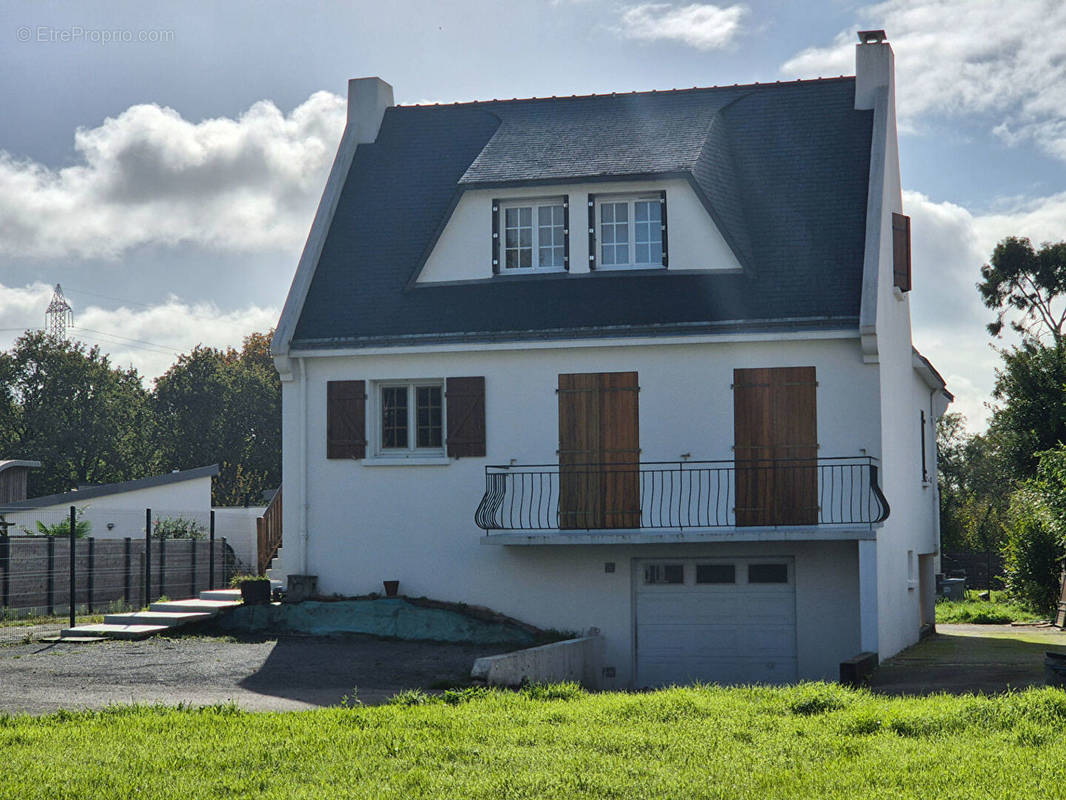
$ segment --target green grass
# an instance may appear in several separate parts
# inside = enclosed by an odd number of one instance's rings
[[[980,600],[976,591],[971,590],[966,593],[967,599],[963,601],[939,600],[936,605],[936,623],[1007,624],[1013,622],[1035,621],[1044,617],[1022,605],[1009,601],[1003,592],[994,591],[990,593],[991,600]]]
[[[461,690],[438,699],[410,693],[392,705],[281,713],[246,713],[229,706],[189,709],[118,707],[100,712],[63,712],[44,717],[0,717],[0,798],[38,799],[151,798],[190,800],[197,798],[596,798],[913,799],[1060,797],[1066,781],[1066,693],[1051,688],[996,696],[886,698],[822,683],[790,688],[686,688],[643,694],[587,694],[573,686],[540,687],[519,693]]]

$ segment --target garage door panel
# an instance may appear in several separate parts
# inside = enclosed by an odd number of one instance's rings
[[[635,572],[637,686],[656,686],[697,682],[718,683],[783,683],[795,680],[797,674],[795,592],[794,572],[790,565],[788,583],[776,584],[738,582],[733,584],[695,584],[695,563],[708,564],[709,559],[675,559],[672,563],[685,563],[685,584],[642,584],[643,567],[639,562]],[[747,575],[747,563],[765,563],[765,559],[732,559],[738,577]]]

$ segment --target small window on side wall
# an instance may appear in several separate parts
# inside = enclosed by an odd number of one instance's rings
[[[894,286],[904,292],[909,292],[912,287],[910,218],[904,214],[892,213],[893,274]]]
[[[590,261],[597,269],[650,268],[666,266],[666,240],[665,191],[653,194],[632,196],[595,196],[595,238],[598,242],[596,257]]]
[[[443,455],[444,429],[443,385],[441,381],[418,381],[414,382],[378,384],[378,454],[384,456],[402,457],[416,455]]]
[[[565,196],[538,200],[493,201],[493,272],[499,274],[517,274],[540,271],[550,272],[565,271],[568,267],[568,204]]]

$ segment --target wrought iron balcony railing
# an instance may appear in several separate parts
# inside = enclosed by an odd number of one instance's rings
[[[485,493],[475,513],[475,523],[486,531],[640,529],[704,529],[761,526],[773,527],[810,525],[869,526],[885,521],[890,507],[879,486],[877,461],[871,457],[839,457],[835,458],[734,461],[701,461],[509,466],[487,466]]]

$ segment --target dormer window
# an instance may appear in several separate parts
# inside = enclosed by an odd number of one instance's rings
[[[665,203],[665,192],[633,195],[590,195],[589,203],[590,217],[590,269],[629,269],[666,267],[667,263]]]
[[[567,268],[567,205],[565,197],[538,200],[494,201],[494,273],[509,274],[537,271],[561,271]]]

